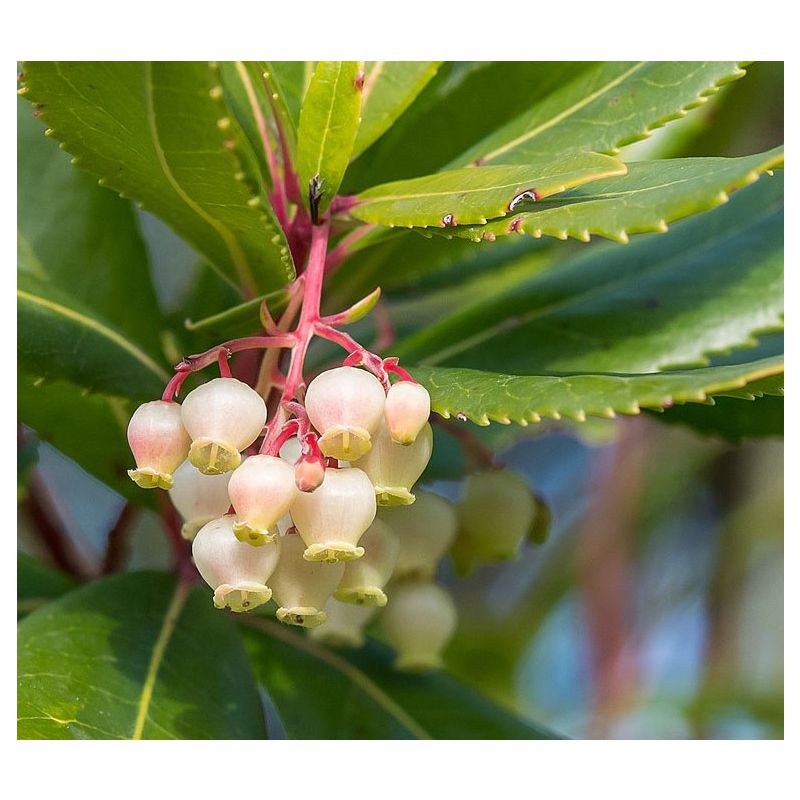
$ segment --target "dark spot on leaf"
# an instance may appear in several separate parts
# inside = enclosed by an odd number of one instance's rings
[[[359,72],[354,81],[354,85],[357,91],[361,92],[363,90],[365,82],[365,73],[363,70]]]
[[[618,96],[611,98],[607,104],[611,107],[618,105],[620,101],[620,99]]]
[[[442,227],[448,227],[446,226],[456,227],[457,225],[456,219],[452,213],[447,213],[442,219],[442,224],[441,222]]]
[[[540,196],[535,188],[531,188],[522,192],[514,197],[510,202],[508,206],[508,212],[513,211],[518,204],[524,200],[536,201],[540,200]]]

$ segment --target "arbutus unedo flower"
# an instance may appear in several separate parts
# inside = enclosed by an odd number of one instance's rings
[[[457,568],[462,574],[471,571],[478,564],[509,560],[517,557],[521,544],[531,529],[535,520],[536,506],[534,496],[525,482],[519,475],[503,470],[493,470],[468,476],[463,497],[457,507],[460,531],[451,551]]]
[[[447,499],[428,492],[416,491],[416,502],[408,507],[381,507],[378,512],[378,518],[388,524],[397,535],[399,544],[399,552],[394,571],[394,578],[410,577],[433,578],[439,562],[451,546],[456,536],[458,523],[456,509]]]
[[[200,529],[207,523],[226,514],[230,506],[228,485],[231,473],[216,475],[205,475],[198,470],[187,460],[174,473],[172,486],[169,491],[170,499],[184,521],[181,533],[185,539],[192,540]]]
[[[386,394],[380,381],[369,372],[353,367],[339,367],[322,373],[312,380],[307,389],[305,399],[305,408],[311,423],[320,434],[319,447],[325,456],[354,462],[370,450],[371,438],[382,418]]]
[[[190,439],[182,421],[181,406],[176,403],[157,400],[141,404],[132,416],[127,429],[128,442],[136,462],[136,469],[127,470],[129,476],[139,487],[147,489],[155,488],[168,489],[173,485],[173,474],[186,458],[190,445]]]
[[[233,531],[234,516],[226,515],[205,525],[197,534],[192,543],[192,552],[195,564],[203,579],[214,591],[213,604],[218,608],[229,608],[235,612],[248,611],[267,602],[273,593],[266,583],[277,566],[280,550],[278,541],[257,548],[238,540]]]
[[[398,654],[394,665],[400,670],[420,671],[442,668],[442,654],[455,630],[457,619],[455,605],[448,592],[439,585],[429,582],[410,581],[393,584],[391,600],[382,614],[381,622],[391,644]]]
[[[213,379],[191,391],[181,406],[183,423],[192,440],[189,456],[191,463],[205,474],[219,474],[235,469],[241,462],[240,452],[252,444],[261,432],[266,420],[267,412],[263,398],[248,385],[234,378],[223,377]]]
[[[427,390],[420,384],[410,381],[399,381],[391,386],[387,394],[384,409],[385,422],[393,442],[403,445],[409,445],[414,442],[420,432],[428,421],[430,416],[430,396]]]
[[[289,624],[312,628],[325,622],[327,616],[323,608],[340,582],[345,570],[345,562],[330,564],[322,562],[312,562],[304,559],[305,543],[295,531],[280,537],[280,556],[277,567],[270,578],[270,586],[273,591],[273,598],[279,606],[276,615],[279,621]]]
[[[228,489],[230,499],[236,513],[233,529],[239,539],[254,546],[259,546],[273,540],[278,532],[276,525],[280,519],[286,515],[298,493],[295,483],[295,469],[281,458],[263,454],[249,456],[232,474]]]
[[[299,493],[291,509],[292,518],[306,546],[304,556],[305,560],[334,562],[357,559],[363,556],[365,550],[358,544],[362,535],[373,522],[376,512],[375,496],[372,485],[363,471],[357,468],[336,469],[328,468],[321,486],[312,493]]]
[[[391,577],[397,560],[400,545],[397,536],[390,527],[379,519],[375,519],[369,528],[360,539],[360,543],[364,550],[364,557],[348,563],[334,596],[341,601],[362,605],[372,605],[381,607],[387,605],[387,596],[383,590]]]
[[[365,642],[365,629],[379,611],[378,606],[355,605],[330,598],[323,609],[326,616],[325,623],[309,631],[309,638],[333,647],[344,647],[357,648],[362,646]]]
[[[358,461],[358,465],[366,474],[373,483],[378,505],[409,505],[415,501],[411,489],[422,474],[431,457],[433,445],[433,436],[430,424],[426,423],[412,444],[405,446],[393,442],[385,423],[382,423],[373,437],[373,445],[370,451]]]

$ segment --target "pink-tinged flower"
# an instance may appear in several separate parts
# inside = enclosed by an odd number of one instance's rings
[[[397,535],[399,542],[399,553],[394,572],[394,578],[409,577],[432,579],[435,574],[438,563],[453,543],[457,532],[457,515],[453,504],[440,496],[417,490],[415,503],[408,507],[383,507],[379,509],[378,518],[387,523]]]
[[[213,604],[218,608],[228,608],[236,612],[248,611],[267,602],[273,593],[266,583],[275,569],[278,562],[280,550],[277,542],[267,544],[262,547],[253,547],[238,540],[233,531],[234,515],[226,515],[207,524],[198,532],[192,544],[192,552],[195,564],[203,579],[214,591]]]
[[[390,643],[397,653],[395,665],[398,669],[412,671],[442,668],[442,653],[453,635],[457,622],[457,613],[452,599],[446,590],[436,584],[428,582],[400,583],[393,587],[391,599],[383,613],[382,622]]]
[[[358,545],[359,539],[374,520],[376,509],[375,497],[372,485],[364,472],[357,468],[337,469],[328,468],[322,485],[313,493],[300,493],[292,506],[292,518],[307,548],[304,554],[305,560],[333,562],[356,559],[363,556],[365,550]]]
[[[360,605],[385,606],[387,602],[387,597],[383,590],[392,575],[400,547],[397,535],[382,520],[376,519],[360,539],[360,544],[364,549],[364,557],[348,563],[334,596],[341,601]]]
[[[409,381],[401,381],[392,385],[387,394],[384,409],[384,417],[392,441],[402,445],[409,445],[414,442],[416,438],[427,422],[430,416],[430,395],[423,385]]]
[[[345,647],[354,648],[361,647],[365,641],[364,630],[379,610],[377,606],[361,606],[341,602],[331,597],[323,608],[327,618],[323,625],[313,628],[309,633],[310,638],[333,647]]]
[[[426,424],[413,443],[406,446],[397,444],[392,441],[386,426],[383,422],[374,436],[372,449],[358,461],[358,465],[368,476],[372,482],[379,505],[409,505],[414,502],[414,496],[410,490],[421,475],[431,457],[433,445],[433,436],[430,424]]]
[[[325,479],[325,466],[322,460],[309,455],[308,457],[303,457],[298,461],[294,471],[295,483],[299,490],[306,493],[316,491]]]
[[[228,492],[236,514],[236,520],[233,527],[235,535],[242,541],[254,546],[259,546],[274,540],[278,533],[276,525],[289,511],[298,493],[295,483],[295,469],[281,458],[263,454],[249,456],[231,475]]]
[[[323,608],[341,580],[345,569],[344,562],[329,564],[321,562],[311,562],[303,558],[306,545],[296,532],[281,537],[280,542],[281,552],[277,567],[270,579],[274,599],[279,606],[276,616],[283,623],[312,628],[324,623],[327,617]]]
[[[209,522],[226,514],[230,506],[228,491],[228,484],[231,473],[219,475],[205,475],[197,470],[189,461],[184,461],[173,475],[173,485],[169,491],[170,499],[184,521],[181,533],[185,539],[192,540],[200,529]]]
[[[241,462],[240,452],[253,443],[263,429],[267,414],[266,407],[261,396],[246,384],[234,378],[216,378],[189,392],[182,405],[182,415],[183,423],[192,440],[189,456],[191,463],[205,474],[219,474],[235,469]]]
[[[459,534],[452,551],[456,565],[461,572],[470,572],[476,564],[508,560],[517,557],[522,542],[531,530],[536,514],[535,500],[525,481],[515,473],[498,470],[479,473],[468,477],[463,497],[457,507],[459,526]]]
[[[190,438],[182,422],[181,406],[175,403],[157,400],[141,404],[132,416],[127,429],[128,442],[135,459],[137,468],[128,471],[129,477],[142,488],[156,488],[169,489],[173,483],[173,473],[186,458],[190,444]]]
[[[339,367],[322,373],[309,383],[305,398],[305,408],[311,423],[320,434],[319,445],[324,455],[342,460],[355,461],[370,449],[370,439],[382,418],[385,400],[385,392],[379,380],[369,372],[352,367]]]

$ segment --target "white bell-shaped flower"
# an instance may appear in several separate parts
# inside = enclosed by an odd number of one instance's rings
[[[365,641],[365,629],[378,611],[378,606],[363,606],[346,603],[330,598],[324,608],[326,619],[325,623],[309,631],[309,638],[333,647],[348,647],[357,648],[362,646]]]
[[[457,616],[455,605],[448,592],[437,584],[426,582],[410,582],[393,585],[391,601],[383,613],[382,622],[390,643],[397,652],[395,666],[400,670],[418,671],[442,667],[442,653],[450,640],[456,628]]]
[[[458,525],[456,511],[452,503],[437,495],[417,490],[415,503],[408,507],[381,507],[377,517],[387,523],[397,535],[399,542],[399,553],[394,572],[394,578],[413,577],[431,579],[435,574],[438,563],[450,547],[455,539]]]
[[[453,557],[459,571],[468,573],[477,563],[488,563],[512,559],[517,556],[522,542],[531,529],[535,518],[536,508],[534,497],[524,480],[518,474],[501,470],[493,470],[468,476],[463,497],[458,506],[459,534],[452,551]]]
[[[156,488],[169,489],[172,485],[174,472],[186,458],[190,444],[190,438],[181,420],[181,406],[176,403],[159,400],[141,404],[132,416],[127,429],[128,442],[135,459],[137,468],[128,471],[129,477],[142,488]]]
[[[345,602],[363,605],[386,606],[387,597],[383,590],[392,575],[400,547],[398,537],[391,528],[379,519],[375,519],[370,527],[360,539],[360,544],[364,549],[364,557],[348,563],[334,596]]]
[[[355,461],[370,449],[370,440],[382,418],[386,396],[381,382],[369,372],[352,367],[339,367],[322,373],[311,381],[305,394],[305,406],[310,422],[320,434],[319,445],[324,455],[342,460]]]
[[[228,484],[231,473],[216,475],[205,475],[198,471],[187,459],[174,473],[172,486],[169,493],[171,501],[183,519],[182,535],[185,539],[192,540],[200,529],[209,522],[226,514],[231,504],[228,493]]]
[[[316,627],[325,621],[326,614],[323,608],[341,580],[345,569],[345,562],[330,564],[319,562],[311,562],[304,559],[305,544],[296,532],[280,537],[281,552],[277,567],[270,579],[274,599],[278,605],[277,618],[283,623],[307,627]]]
[[[228,492],[236,514],[234,529],[237,538],[254,546],[259,546],[273,540],[278,533],[276,525],[288,512],[299,491],[295,485],[295,469],[281,458],[263,454],[249,456],[231,475]]]
[[[279,451],[279,455],[283,460],[292,465],[295,465],[302,453],[302,447],[300,441],[296,436],[292,436],[284,442]]]
[[[392,385],[387,394],[384,409],[384,418],[392,441],[402,445],[409,445],[414,442],[416,438],[430,417],[430,395],[423,385],[409,381],[401,381]]]
[[[266,583],[277,566],[280,550],[278,541],[260,547],[253,547],[238,540],[233,531],[234,515],[226,515],[205,525],[197,534],[192,543],[192,552],[195,564],[203,579],[214,591],[214,604],[218,609],[227,607],[236,612],[248,611],[268,601],[273,593]]]
[[[311,493],[300,493],[295,500],[291,512],[292,518],[307,548],[304,554],[305,560],[333,562],[356,559],[363,556],[365,550],[357,544],[362,535],[373,522],[376,511],[375,497],[372,485],[363,471],[357,468],[337,469],[328,468],[320,487]]]
[[[413,443],[406,446],[393,442],[386,426],[383,422],[373,437],[371,450],[359,460],[358,465],[368,476],[374,486],[378,504],[382,506],[387,505],[409,505],[414,502],[414,496],[410,490],[423,472],[431,457],[433,445],[433,436],[430,424],[426,424]]]
[[[191,463],[205,474],[219,474],[235,469],[241,462],[240,452],[253,443],[263,429],[267,414],[265,403],[259,394],[248,385],[234,378],[216,378],[192,390],[186,397],[182,405],[182,415],[183,423],[192,440],[189,456]]]

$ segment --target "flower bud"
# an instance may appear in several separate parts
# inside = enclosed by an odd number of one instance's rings
[[[324,624],[314,628],[309,632],[309,636],[316,641],[335,647],[361,647],[365,641],[364,630],[378,611],[378,606],[360,606],[341,602],[331,597],[323,608],[327,618]]]
[[[361,558],[364,553],[363,547],[358,546],[358,541],[373,521],[376,513],[375,495],[371,484],[364,472],[357,468],[329,469],[325,470],[325,479],[319,488],[312,493],[299,493],[292,507],[292,518],[307,548],[304,554],[305,560],[333,562]]]
[[[390,643],[397,652],[395,666],[402,670],[417,671],[442,667],[441,655],[455,631],[457,616],[454,603],[448,592],[436,584],[427,582],[400,583],[393,589],[391,601],[383,612],[382,621]]]
[[[344,562],[329,564],[318,562],[310,562],[304,559],[305,544],[297,533],[291,533],[280,538],[280,546],[281,552],[277,567],[270,579],[274,599],[278,603],[277,618],[283,623],[307,627],[315,627],[324,622],[327,616],[323,608],[341,580],[345,570]]]
[[[310,456],[308,457],[301,457],[296,466],[294,472],[295,483],[298,489],[303,492],[313,492],[321,485],[325,477],[325,467],[323,462],[317,458]]]
[[[182,417],[184,425],[192,439],[188,460],[204,474],[219,474],[235,469],[241,462],[240,452],[253,443],[263,429],[267,414],[264,402],[260,395],[248,385],[234,378],[216,378],[189,392],[182,405]]]
[[[232,474],[228,489],[229,495],[236,514],[233,530],[239,540],[258,547],[273,540],[278,533],[276,523],[288,513],[297,493],[294,469],[282,459],[274,456],[260,454],[248,457]]]
[[[468,477],[463,498],[458,506],[459,536],[452,550],[456,565],[461,572],[468,572],[478,563],[488,563],[512,559],[517,556],[521,543],[530,530],[535,518],[535,500],[525,481],[515,473],[498,470],[479,473]]]
[[[334,596],[341,601],[360,605],[385,606],[387,602],[387,597],[383,590],[392,575],[400,547],[397,535],[382,520],[376,519],[359,540],[365,552],[362,558],[348,563]]]
[[[371,436],[377,428],[383,414],[385,394],[382,384],[375,376],[364,370],[351,367],[339,367],[322,373],[311,381],[306,391],[305,406],[310,422],[320,434],[319,445],[323,454],[329,457],[354,461],[369,450]]]
[[[191,547],[196,567],[207,584],[214,589],[214,604],[218,609],[227,607],[236,612],[248,611],[270,600],[272,590],[265,584],[277,566],[280,551],[278,542],[268,544],[262,547],[253,547],[238,540],[233,531],[234,515],[226,515],[205,525],[197,534]]]
[[[457,532],[457,515],[454,506],[447,500],[437,495],[417,490],[416,501],[412,506],[395,508],[381,507],[377,516],[389,525],[397,535],[399,542],[399,553],[394,572],[394,578],[409,577],[432,579],[435,574],[438,563],[452,544]]]
[[[192,540],[200,529],[209,522],[226,514],[231,504],[228,493],[228,485],[230,473],[219,475],[205,475],[197,470],[189,461],[185,461],[174,473],[172,486],[169,491],[170,499],[184,521],[181,533],[185,539]]]
[[[392,440],[396,443],[403,445],[409,445],[414,441],[430,417],[430,395],[423,385],[409,381],[401,381],[392,385],[387,394],[384,409],[384,418]]]
[[[132,416],[127,429],[128,441],[136,462],[137,468],[128,471],[129,477],[142,488],[156,488],[169,489],[173,483],[173,473],[186,458],[191,440],[181,420],[181,406],[173,402],[157,400],[141,404]]]
[[[393,442],[385,424],[381,424],[374,436],[372,449],[358,461],[358,465],[368,476],[372,482],[379,505],[409,505],[414,502],[414,496],[410,490],[423,472],[432,454],[433,436],[430,424],[426,424],[413,443],[405,446]]]

